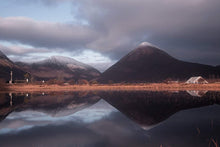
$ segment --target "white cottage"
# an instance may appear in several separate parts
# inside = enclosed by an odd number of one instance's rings
[[[195,77],[192,77],[188,80],[185,82],[188,84],[208,84],[208,83],[203,77],[199,76]]]

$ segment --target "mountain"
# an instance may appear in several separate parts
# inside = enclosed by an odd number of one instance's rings
[[[68,80],[76,80],[83,79],[90,80],[99,76],[100,74],[100,72],[94,68],[90,66],[77,61],[71,58],[59,56],[53,56],[45,60],[30,64],[19,62],[16,64],[19,65],[24,70],[29,72],[33,75],[37,77],[37,80],[47,80],[51,79]]]
[[[24,80],[24,75],[27,73],[24,71],[11,61],[5,54],[0,51],[0,79],[4,81],[5,82],[10,80],[10,72],[13,71],[13,80]]]
[[[116,63],[104,72],[98,80],[103,83],[108,83],[109,81],[117,83],[120,82],[161,82],[167,79],[178,80],[185,80],[193,76],[197,76],[199,75],[207,78],[211,75],[220,75],[216,67],[194,63],[186,62],[176,59],[165,52],[154,46],[148,43],[144,42],[135,49],[129,53]]]

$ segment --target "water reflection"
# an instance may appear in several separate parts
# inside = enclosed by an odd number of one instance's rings
[[[153,129],[152,129],[148,131],[148,135],[151,136],[148,142],[148,146],[158,146],[162,145],[168,147],[168,146],[189,147],[216,147],[215,143],[213,142],[217,142],[217,146],[219,146],[220,134],[220,119],[219,117],[220,109],[219,105],[214,105],[210,106],[207,106],[194,109],[191,109],[185,110],[175,114],[165,121]]]
[[[220,97],[218,97],[219,93],[208,93],[201,98],[202,97],[193,97],[187,93],[185,92],[178,92],[180,93],[172,92],[118,92],[110,93],[104,92],[100,94],[107,102],[116,108],[128,117],[146,129],[151,128],[157,124],[165,120],[175,113],[179,111],[187,109],[200,107],[215,104],[219,104],[220,100]]]
[[[103,100],[99,100],[98,102],[91,106],[79,111],[73,113],[68,115],[58,116],[51,116],[49,111],[41,112],[34,110],[24,110],[16,112],[13,112],[4,119],[0,124],[0,135],[1,145],[6,146],[116,146],[120,145],[122,146],[126,145],[130,146],[142,146],[146,145],[146,141],[144,137],[144,133],[138,126],[123,115],[116,109]],[[125,143],[124,140],[129,140]]]
[[[184,92],[180,91],[168,92],[145,92],[147,91],[129,92],[118,91],[116,92],[106,92],[60,93],[18,94],[0,94],[0,138],[2,146],[95,146],[179,146],[214,146],[213,141],[220,140],[220,118],[218,114],[220,114],[220,92],[204,92],[190,91]]]
[[[187,94],[188,92],[191,96],[200,97],[204,96],[208,91],[201,90],[203,91],[199,90],[201,91],[197,90],[187,90]]]
[[[100,100],[100,97],[91,93],[84,92],[82,93],[52,93],[41,95],[43,94],[7,94],[1,95],[0,104],[0,120],[2,120],[10,113],[14,111],[21,111],[29,109],[33,110],[47,113],[53,116],[59,116],[68,115],[83,109],[90,106]]]

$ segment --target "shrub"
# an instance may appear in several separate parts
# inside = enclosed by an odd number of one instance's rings
[[[91,85],[100,84],[95,80],[93,80],[89,82]]]
[[[84,79],[80,79],[79,81],[78,79],[78,84],[81,85],[88,85],[90,83],[88,81]]]

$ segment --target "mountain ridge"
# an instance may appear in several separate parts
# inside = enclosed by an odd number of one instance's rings
[[[13,80],[24,80],[24,76],[26,73],[25,71],[21,69],[12,61],[1,51],[0,52],[0,79],[4,81],[5,82],[10,80],[10,73],[12,70],[13,74]]]
[[[83,79],[90,80],[100,75],[100,72],[94,68],[86,64],[80,62],[72,58],[60,56],[53,56],[44,60],[29,64],[22,62],[18,62],[16,63],[25,70],[31,73],[36,76],[38,80],[48,80],[52,79],[69,80],[73,80],[78,81],[76,80]]]
[[[98,80],[102,83],[108,83],[108,81],[119,83],[117,82],[162,82],[167,79],[178,80],[185,80],[193,76],[197,76],[201,75],[207,78],[211,75],[220,75],[216,67],[197,63],[192,63],[179,60],[169,55],[169,54],[154,46],[148,45],[139,45],[139,46],[126,55],[122,58],[116,63],[104,72],[103,72],[101,76]]]

